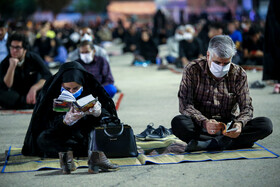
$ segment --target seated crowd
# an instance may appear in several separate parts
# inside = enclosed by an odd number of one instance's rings
[[[100,168],[103,171],[115,171],[120,168],[109,161],[104,153],[97,148],[93,129],[101,125],[100,121],[105,117],[118,117],[117,112],[112,99],[117,92],[110,66],[109,55],[101,45],[106,46],[115,37],[119,37],[124,43],[123,52],[133,53],[134,57],[133,63],[144,62],[155,65],[160,59],[158,45],[166,42],[169,54],[166,58],[167,62],[175,65],[179,68],[183,68],[183,74],[178,94],[180,115],[174,117],[171,123],[172,133],[187,144],[183,151],[188,152],[206,150],[220,150],[252,147],[255,142],[268,136],[273,132],[273,126],[271,120],[265,117],[253,118],[253,108],[246,73],[239,65],[243,64],[262,65],[262,40],[261,29],[255,26],[241,30],[237,22],[227,22],[227,29],[217,22],[194,25],[189,24],[178,26],[156,35],[162,37],[155,40],[153,32],[147,27],[138,30],[135,24],[131,24],[127,32],[120,24],[113,32],[108,25],[108,20],[97,30],[93,31],[91,27],[69,28],[55,31],[51,24],[47,23],[42,24],[37,33],[33,35],[33,41],[25,31],[8,32],[7,24],[0,22],[5,33],[0,33],[1,41],[5,42],[6,50],[1,49],[0,79],[0,107],[6,109],[34,109],[22,150],[23,155],[46,157],[59,157],[63,173],[68,174],[76,169],[73,163],[73,156],[88,156],[89,173],[98,173]],[[86,111],[78,111],[72,106],[68,112],[57,112],[53,110],[53,100],[66,92],[78,99],[90,94],[99,100],[94,106]],[[231,123],[234,130],[229,132],[223,130],[226,123]],[[50,71],[52,67],[59,67],[58,72],[53,75]]]

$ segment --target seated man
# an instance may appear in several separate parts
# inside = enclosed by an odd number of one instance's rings
[[[77,61],[90,73],[94,75],[97,80],[104,88],[107,92],[111,98],[117,93],[117,89],[114,85],[114,79],[110,69],[110,66],[107,60],[100,56],[96,56],[95,53],[95,47],[91,42],[87,41],[82,41],[79,48],[80,52],[80,57]]]
[[[253,113],[252,101],[249,92],[246,72],[239,66],[232,63],[231,60],[236,52],[235,45],[230,37],[225,35],[217,35],[210,40],[206,59],[205,57],[192,61],[185,67],[178,95],[179,99],[179,107],[181,115],[175,117],[171,123],[173,133],[182,140],[188,143],[185,151],[214,150],[218,150],[240,148],[251,147],[257,141],[266,137],[272,133],[272,124],[271,120],[265,117],[260,117],[252,119]],[[223,123],[227,123],[233,120],[233,127],[237,130],[229,132],[221,132],[223,128]]]
[[[191,61],[201,56],[202,56],[202,47],[201,42],[199,38],[194,36],[195,34],[195,30],[193,26],[191,25],[186,25],[185,30],[186,28],[184,35],[184,39],[179,42],[179,57],[181,61],[176,62],[176,66],[179,68],[183,68],[186,65]]]
[[[128,52],[133,52],[131,53],[135,52],[135,51],[137,47],[137,43],[139,39],[139,34],[137,30],[137,28],[135,24],[132,24],[129,28],[127,32],[125,32],[124,39],[124,44],[123,53]]]
[[[166,59],[168,63],[175,63],[175,62],[179,56],[179,42],[185,38],[183,38],[185,27],[183,26],[179,26],[176,30],[174,36],[168,38],[167,40],[168,56],[166,56]]]
[[[80,30],[80,42],[87,41],[94,43],[93,42],[95,38],[92,30],[88,27],[85,27]],[[106,50],[103,48],[97,45],[94,45],[95,51],[96,56],[100,56],[107,60],[109,63],[110,61],[110,60]],[[73,61],[78,59],[80,54],[79,53],[79,49],[77,48],[68,54],[68,58],[67,61]]]
[[[263,61],[264,53],[263,49],[264,43],[264,39],[262,36],[262,34],[260,28],[256,26],[252,26],[249,31],[248,34],[248,36],[244,39],[243,48],[244,59],[245,65],[263,65]]]
[[[24,35],[15,33],[16,34],[11,35],[8,42],[10,53],[1,63],[0,68],[0,106],[4,108],[11,109],[20,109],[33,108],[36,103],[36,96],[38,95],[38,91],[41,89],[45,82],[51,75],[50,71],[49,71],[41,57],[36,54],[32,52],[27,51],[28,41]]]

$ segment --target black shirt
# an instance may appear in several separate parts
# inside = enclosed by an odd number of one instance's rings
[[[255,43],[250,37],[248,37],[244,39],[243,44],[243,49],[247,49],[250,54],[251,51],[255,51],[259,50],[263,51],[264,44],[263,37],[259,37],[261,38]]]
[[[201,42],[198,38],[194,38],[192,42],[189,42],[185,40],[180,41],[179,46],[179,54],[180,58],[185,57],[190,61],[198,58],[201,53],[202,55],[202,46]]]
[[[12,89],[17,92],[21,95],[26,95],[29,91],[30,88],[41,79],[45,79],[46,80],[51,77],[51,73],[40,56],[39,56],[33,52],[27,52],[24,61],[23,65],[20,67],[16,67],[14,76],[14,80],[13,84],[11,88]],[[9,60],[11,57],[9,54],[2,62],[0,65],[0,74],[1,78],[0,85],[0,89],[8,89],[5,84],[4,81],[4,77],[6,74],[10,64]]]

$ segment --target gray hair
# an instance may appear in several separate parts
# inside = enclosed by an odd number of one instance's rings
[[[219,57],[224,59],[233,57],[236,53],[236,47],[234,43],[231,38],[227,35],[217,35],[212,38],[209,43],[208,50],[210,54],[211,59],[214,53],[215,54]]]

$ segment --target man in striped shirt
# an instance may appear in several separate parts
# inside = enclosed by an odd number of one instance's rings
[[[185,67],[178,95],[179,99],[179,110],[181,115],[175,117],[171,122],[173,133],[182,140],[188,143],[186,151],[212,150],[249,147],[253,146],[254,142],[267,136],[272,133],[272,123],[270,119],[263,117],[253,118],[253,111],[252,100],[250,96],[249,91],[246,72],[241,67],[234,64],[231,61],[236,52],[235,46],[231,38],[225,35],[220,35],[213,37],[210,41],[206,57],[195,60],[191,62]],[[224,125],[232,121],[232,126],[235,130],[228,132],[223,131]]]

